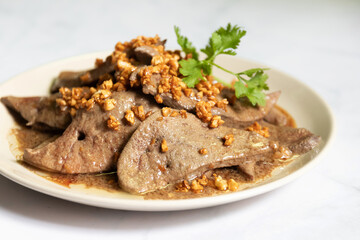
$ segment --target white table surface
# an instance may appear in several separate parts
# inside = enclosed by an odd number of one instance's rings
[[[21,72],[51,61],[75,55],[101,50],[112,49],[116,42],[131,39],[139,34],[151,36],[157,33],[168,40],[167,47],[177,48],[172,25],[179,25],[183,33],[190,37],[196,46],[204,46],[211,32],[216,28],[230,22],[244,26],[248,32],[238,51],[239,56],[262,62],[291,74],[310,85],[331,105],[337,120],[337,137],[333,148],[319,165],[297,180],[275,191],[246,200],[218,207],[190,211],[153,213],[109,210],[72,203],[29,190],[0,176],[0,221],[1,239],[95,239],[113,237],[120,239],[292,239],[360,239],[360,156],[358,152],[360,141],[360,113],[358,105],[360,98],[360,1],[349,0],[255,1],[181,1],[165,1],[89,1],[0,1],[0,83]]]

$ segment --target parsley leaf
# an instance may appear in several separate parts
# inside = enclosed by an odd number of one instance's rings
[[[176,34],[178,43],[181,47],[185,54],[187,54],[191,53],[193,58],[196,60],[198,60],[198,54],[195,47],[192,44],[188,39],[188,38],[181,35],[179,27],[175,26],[174,25],[174,30]]]

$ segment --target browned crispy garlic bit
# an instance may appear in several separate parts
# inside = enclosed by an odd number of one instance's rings
[[[158,93],[155,97],[156,102],[160,104],[163,103],[163,100],[159,94]]]
[[[174,111],[171,112],[170,117],[175,117],[179,115],[179,112],[178,112],[174,110]]]
[[[212,116],[211,109],[215,106],[223,109],[227,112],[227,106],[229,103],[227,99],[225,99],[218,101],[216,97],[221,91],[223,89],[223,85],[219,83],[215,83],[212,76],[207,76],[207,81],[202,81],[196,85],[197,90],[199,91],[196,96],[200,101],[196,104],[196,115],[204,122],[209,122],[209,128],[216,128],[224,123],[220,116]],[[207,101],[203,100],[203,96],[207,98]]]
[[[210,122],[210,121],[212,117],[211,109],[213,105],[212,104],[212,103],[207,102],[203,101],[199,101],[196,105],[196,115],[204,122]]]
[[[124,117],[129,125],[134,125],[135,121],[135,115],[133,111],[131,110],[126,110],[125,115]]]
[[[168,148],[167,143],[165,139],[163,139],[161,143],[161,152],[163,152],[164,153],[168,151]]]
[[[141,106],[132,106],[131,109],[134,113],[137,118],[142,121],[144,121],[146,118],[144,108],[141,104]]]
[[[153,57],[151,62],[151,66],[147,66],[141,69],[139,73],[140,79],[142,85],[151,84],[150,78],[154,74],[160,74],[162,78],[161,79],[157,89],[158,95],[155,96],[155,100],[159,103],[162,103],[162,98],[161,100],[160,94],[165,93],[171,93],[174,100],[179,100],[183,93],[181,92],[188,88],[185,83],[178,77],[179,73],[178,74],[179,65],[178,61],[180,58],[180,52],[159,51],[159,55]]]
[[[61,98],[56,99],[56,102],[62,111],[64,111],[69,107],[71,108],[70,112],[73,117],[76,113],[76,110],[83,108],[89,111],[97,102],[105,111],[109,111],[115,108],[116,100],[109,98],[112,94],[111,90],[113,87],[113,82],[110,76],[106,76],[106,80],[101,83],[97,88],[91,87],[78,87],[70,89],[65,87],[60,88],[59,91],[61,95]]]
[[[190,185],[187,180],[185,180],[176,185],[176,191],[179,192],[187,192],[190,190],[195,193],[201,193],[204,191],[204,187],[208,185],[209,181],[205,175],[202,175],[201,178],[197,178],[192,181]]]
[[[208,81],[203,81],[203,80],[195,86],[198,91],[203,93],[203,96],[207,96],[208,98],[212,98],[217,96],[221,91],[223,89],[223,85],[219,83],[214,82],[213,76],[206,76],[207,80]],[[213,100],[217,101],[214,99],[213,99]]]
[[[130,83],[129,78],[130,74],[136,69],[136,60],[133,58],[128,58],[126,52],[129,49],[133,49],[137,47],[146,46],[150,46],[156,50],[161,54],[164,52],[164,47],[158,44],[160,41],[159,35],[154,37],[150,37],[138,36],[137,38],[133,39],[129,42],[125,42],[123,43],[119,42],[116,44],[114,52],[112,54],[112,62],[117,64],[117,68],[114,75],[117,82],[115,85],[117,85],[117,91],[124,90],[130,87],[135,87],[140,85],[140,82],[134,81]]]
[[[104,101],[103,108],[105,111],[109,111],[115,108],[116,102],[116,100],[114,99],[107,99]]]
[[[162,116],[165,117],[169,116],[172,110],[170,109],[172,108],[165,107],[161,109]]]
[[[224,146],[230,146],[234,140],[234,135],[232,134],[227,134],[229,135],[225,135],[223,138],[224,142]]]
[[[252,125],[245,129],[248,131],[253,131],[267,138],[270,137],[269,131],[268,127],[262,127],[258,122],[254,122]]]
[[[195,180],[193,180],[190,187],[192,191],[196,193],[200,193],[203,192],[204,188],[199,182],[196,178]]]
[[[113,82],[111,78],[107,80],[106,80],[101,84],[99,88],[102,89],[107,90],[111,90],[113,87]]]
[[[216,128],[223,124],[224,122],[221,118],[220,116],[216,115],[212,117],[210,121],[209,127],[212,128]]]
[[[208,152],[209,151],[205,148],[203,148],[199,150],[199,153],[203,155],[206,155]]]
[[[187,192],[191,189],[189,184],[188,181],[185,180],[180,183],[176,185],[176,191],[181,192]]]
[[[199,101],[196,105],[196,115],[204,122],[209,122],[209,127],[212,128],[216,128],[224,123],[220,116],[217,115],[213,116],[211,111],[212,107],[216,105],[218,103],[221,103],[220,106],[224,106],[225,102],[225,101],[219,102],[216,103],[215,100],[211,100],[209,101]],[[227,101],[225,98],[226,101],[227,103]]]
[[[227,110],[227,106],[229,103],[227,99],[223,99],[223,100],[216,102],[216,107],[224,109],[226,112]]]
[[[226,180],[219,176],[215,175],[217,174],[213,174],[215,180],[211,180],[213,184],[210,184],[210,180],[204,175],[195,179],[189,185],[189,182],[185,180],[177,184],[175,188],[177,192],[187,192],[190,190],[195,193],[200,193],[204,192],[204,187],[213,187],[218,190],[223,191],[229,190],[232,191],[237,191],[239,188],[239,183],[238,183],[233,179]]]
[[[119,129],[120,123],[114,116],[110,115],[108,120],[107,121],[107,126],[112,129],[118,131],[120,128]]]
[[[202,175],[201,178],[197,178],[197,180],[201,185],[206,186],[207,186],[209,182],[208,178],[204,175]]]
[[[292,152],[289,148],[282,146],[280,146],[275,152],[273,156],[273,160],[274,159],[281,161],[285,161],[292,157]]]
[[[220,176],[217,176],[215,173],[214,176],[214,183],[217,189],[219,190],[226,191],[228,189],[228,185],[227,181]]]
[[[86,87],[73,88],[71,89],[65,87],[61,87],[59,90],[60,94],[61,94],[61,98],[56,99],[56,102],[62,111],[64,111],[68,108],[72,108],[76,111],[77,109],[82,108],[89,107],[88,100],[91,97],[93,89]]]
[[[187,118],[187,114],[186,110],[180,110],[180,116],[183,118]]]
[[[218,176],[215,174],[213,174],[214,178],[214,183],[217,189],[222,191],[231,190],[229,191],[234,191],[238,190],[239,186],[239,184],[233,179],[226,180],[221,177],[222,176]]]
[[[239,184],[233,179],[229,179],[228,182],[228,187],[230,191],[237,191],[239,188]]]
[[[76,114],[76,109],[75,108],[71,108],[70,110],[70,114],[73,118]]]

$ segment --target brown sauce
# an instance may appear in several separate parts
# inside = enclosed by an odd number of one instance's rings
[[[255,171],[255,180],[250,180],[244,173],[233,167],[212,170],[207,172],[206,175],[209,180],[209,184],[205,186],[203,192],[199,193],[195,193],[191,191],[185,192],[176,191],[175,185],[170,185],[163,189],[148,193],[143,195],[145,199],[184,199],[204,197],[232,192],[229,190],[225,191],[217,190],[214,184],[214,180],[213,173],[225,179],[233,179],[239,183],[239,190],[247,188],[271,176],[272,171],[276,168],[286,165],[289,162],[280,162],[270,159],[269,160],[256,162]],[[53,182],[70,188],[74,184],[80,184],[84,185],[88,188],[96,188],[113,192],[122,191],[118,185],[117,173],[84,174],[64,174],[48,172],[31,166],[20,160],[19,163],[28,169]],[[17,152],[23,153],[25,148],[33,148],[39,145],[45,141],[58,136],[50,133],[46,133],[24,127],[11,129],[11,135],[15,136],[17,141]],[[275,106],[287,116],[288,120],[287,126],[296,127],[295,121],[288,112],[278,106]]]
[[[285,115],[287,119],[287,124],[285,125],[291,127],[296,128],[297,126],[295,119],[284,109],[281,107],[277,105],[275,105],[276,110],[277,109]]]

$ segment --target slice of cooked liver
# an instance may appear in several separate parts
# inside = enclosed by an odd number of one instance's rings
[[[132,136],[123,150],[118,161],[118,172],[119,184],[125,191],[138,194],[156,190],[185,179],[192,179],[202,174],[210,169],[233,166],[239,166],[239,168],[249,175],[253,174],[254,165],[257,161],[272,157],[274,151],[270,146],[271,139],[267,139],[256,133],[238,129],[221,126],[214,129],[210,129],[194,115],[188,113],[187,118],[178,117],[167,117],[160,121],[155,120],[162,115],[157,112],[144,121],[138,128]],[[308,131],[302,130],[292,138],[282,144],[291,147],[295,152],[299,149],[301,154],[305,148],[292,147],[293,144],[298,145],[301,138],[301,143],[310,142],[312,143],[307,145],[313,147],[317,145],[320,137],[315,136]],[[235,139],[233,143],[229,146],[224,146],[222,138],[228,134],[233,134]],[[168,151],[162,153],[160,146],[163,139],[167,141]],[[198,153],[201,148],[206,148],[208,153],[205,155]]]
[[[152,47],[150,46],[139,46],[141,47],[136,47],[134,50],[135,59],[142,64],[146,65],[150,65],[151,63],[152,58],[157,55],[159,55],[159,52]]]
[[[177,101],[173,98],[171,93],[167,92],[165,93],[160,94],[160,95],[163,100],[163,104],[169,107],[177,109],[183,109],[192,112],[196,111],[195,110],[196,103],[198,102],[195,98],[187,97],[184,95],[181,96],[179,101]],[[143,93],[152,95],[153,96],[157,95],[157,90],[160,83],[161,78],[161,74],[153,74],[150,79],[151,83],[143,85],[142,88]],[[198,91],[195,89],[192,90],[196,93]]]
[[[287,115],[279,109],[276,107],[275,107],[265,116],[264,120],[268,122],[269,123],[279,126],[287,126],[289,123],[289,119]]]
[[[59,96],[59,94],[54,94],[48,97],[18,97],[10,96],[2,97],[1,101],[4,105],[18,113],[27,121],[26,126],[32,126],[38,128],[46,126],[52,129],[65,129],[69,125],[71,121],[71,117],[68,111],[61,111],[56,105],[56,100]]]
[[[95,68],[85,71],[81,71],[77,72],[69,71],[61,72],[57,78],[56,77],[50,89],[51,92],[56,92],[62,87],[67,87],[69,88],[76,87],[93,85],[99,78],[101,76],[107,73],[113,73],[116,69],[116,63],[113,63],[112,56],[108,56],[103,64]],[[134,48],[128,48],[124,50],[128,58],[135,58],[139,63],[139,65],[148,65],[151,63],[152,57],[159,54],[157,50],[150,46],[141,46]],[[84,81],[79,78],[86,73],[89,73],[89,78]],[[166,40],[162,41],[159,41],[157,45],[165,45]]]
[[[112,169],[115,165],[116,159],[114,159],[115,153],[121,151],[127,141],[140,123],[138,119],[133,126],[127,125],[124,120],[124,112],[135,105],[143,105],[145,112],[159,110],[158,106],[154,103],[150,101],[142,93],[130,92],[114,92],[112,96],[116,101],[116,107],[110,111],[104,111],[97,104],[89,111],[83,109],[78,111],[74,119],[62,135],[54,141],[40,146],[34,149],[25,149],[24,154],[24,161],[40,168],[55,172],[68,173],[89,173],[105,171]],[[117,131],[107,128],[107,121],[111,115],[120,120],[120,129]]]
[[[280,91],[276,91],[266,95],[266,106],[254,106],[245,98],[236,99],[234,103],[228,106],[232,111],[236,113],[236,118],[231,111],[225,112],[221,114],[222,118],[225,122],[225,126],[237,128],[239,127],[243,127],[247,126],[251,124],[255,121],[258,121],[264,118],[274,107],[281,93]],[[223,98],[231,99],[234,95],[234,90],[226,88],[220,93]]]
[[[269,128],[270,137],[268,138],[271,140],[277,141],[284,146],[288,146],[291,151],[296,154],[303,154],[311,150],[318,145],[321,139],[320,136],[315,135],[308,130],[304,128],[296,128],[285,126],[278,126],[268,123],[264,121],[261,121],[260,124],[261,125]]]
[[[66,87],[70,88],[84,86],[88,86],[94,84],[99,78],[101,76],[107,73],[110,73],[115,71],[116,63],[112,63],[112,57],[108,56],[103,64],[102,63],[99,67],[86,71],[74,72],[64,71],[66,72],[61,72],[57,78],[56,77],[50,89],[51,92],[56,92],[62,87]],[[79,77],[87,73],[89,73],[89,78],[85,80],[83,80]]]
[[[212,115],[220,115],[225,122],[224,125],[230,127],[239,128],[244,127],[250,125],[255,121],[263,119],[271,110],[275,105],[280,95],[280,91],[267,94],[266,99],[266,104],[264,107],[258,106],[253,106],[245,99],[237,99],[233,104],[228,106],[226,111],[220,108],[214,107],[212,109]],[[184,109],[190,112],[195,113],[196,104],[199,100],[193,97],[187,97],[183,94],[178,101],[173,98],[171,93],[162,93],[160,95],[163,100],[163,104],[169,107],[177,109]],[[161,78],[160,74],[153,74],[151,77],[151,83],[143,85],[142,89],[145,94],[149,94],[153,96],[157,95],[157,91]],[[218,97],[218,100],[222,100],[224,98],[230,99],[235,95],[234,90],[226,88],[221,91],[221,96]],[[192,90],[196,93],[197,89]],[[205,96],[203,100],[207,100]]]

